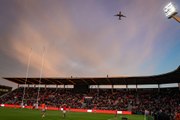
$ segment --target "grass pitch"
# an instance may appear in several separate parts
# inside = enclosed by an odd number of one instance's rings
[[[122,117],[127,117],[128,119],[129,120],[144,120],[144,119],[143,115],[118,115],[118,117],[116,118],[114,118],[114,115],[108,114],[89,113],[85,113],[71,112],[67,112],[66,117],[66,118],[61,117],[63,116],[63,115],[61,111],[46,111],[46,116],[45,118],[41,118],[41,111],[37,110],[26,109],[22,109],[6,108],[0,108],[0,120],[121,120]]]

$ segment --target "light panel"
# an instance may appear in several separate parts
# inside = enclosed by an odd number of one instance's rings
[[[146,85],[148,84],[145,84],[141,85],[137,85],[137,88],[158,88],[158,84],[150,84]]]
[[[174,88],[178,87],[178,83],[171,83],[167,84],[160,84],[160,88]]]
[[[163,10],[164,10],[166,17],[170,18],[174,15],[177,14],[177,11],[175,6],[170,2],[171,3],[169,3],[165,6]]]
[[[136,88],[136,85],[129,85],[126,87],[131,88]]]
[[[98,85],[90,85],[89,88],[91,89],[95,89],[99,88]]]
[[[112,87],[112,85],[99,85],[99,88],[106,89],[111,89]]]
[[[113,85],[114,90],[115,89],[122,88],[126,88],[126,85]]]

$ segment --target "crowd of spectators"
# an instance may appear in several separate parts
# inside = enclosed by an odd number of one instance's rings
[[[78,108],[93,109],[114,110],[127,110],[131,111],[135,114],[144,114],[144,110],[148,110],[151,115],[156,116],[159,112],[160,111],[165,111],[169,116],[173,116],[175,112],[179,112],[180,108],[180,91],[177,89],[161,89],[160,91],[156,90],[123,90],[97,89],[91,89],[91,90],[84,93],[76,92],[72,89],[68,89],[44,88],[40,88],[39,90],[39,94],[38,101],[40,105],[44,101],[48,107],[49,106],[58,107],[63,104],[67,104],[70,108]],[[1,103],[6,104],[4,103],[11,104],[21,104],[22,102],[24,88],[19,88],[1,97],[0,98],[0,105]],[[25,88],[25,91],[23,103],[26,105],[32,105],[37,102],[38,90],[38,88]]]

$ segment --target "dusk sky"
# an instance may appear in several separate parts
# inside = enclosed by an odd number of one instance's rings
[[[39,77],[42,63],[43,48],[45,48],[44,57],[44,67],[42,77],[102,77],[107,75],[112,76],[136,76],[157,75],[175,70],[180,64],[180,24],[172,19],[167,19],[164,14],[163,8],[170,0],[0,0],[0,80],[0,84],[5,85],[14,86],[14,84],[8,82],[1,77],[25,77],[29,56],[31,51],[30,65],[29,70],[28,77]],[[122,19],[121,21],[115,16],[120,10],[127,17]],[[180,0],[172,0],[172,2],[176,4],[178,10],[180,13]]]

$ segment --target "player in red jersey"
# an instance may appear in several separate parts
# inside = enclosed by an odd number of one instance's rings
[[[97,105],[94,105],[94,111],[96,114]]]
[[[176,111],[175,116],[175,120],[180,120],[180,113],[177,113]]]
[[[66,116],[66,112],[67,108],[65,103],[62,107],[63,109],[63,118],[67,117]]]
[[[115,118],[117,118],[118,112],[117,108],[115,111]]]
[[[45,117],[46,107],[46,106],[45,103],[41,104],[42,116],[43,119]]]

